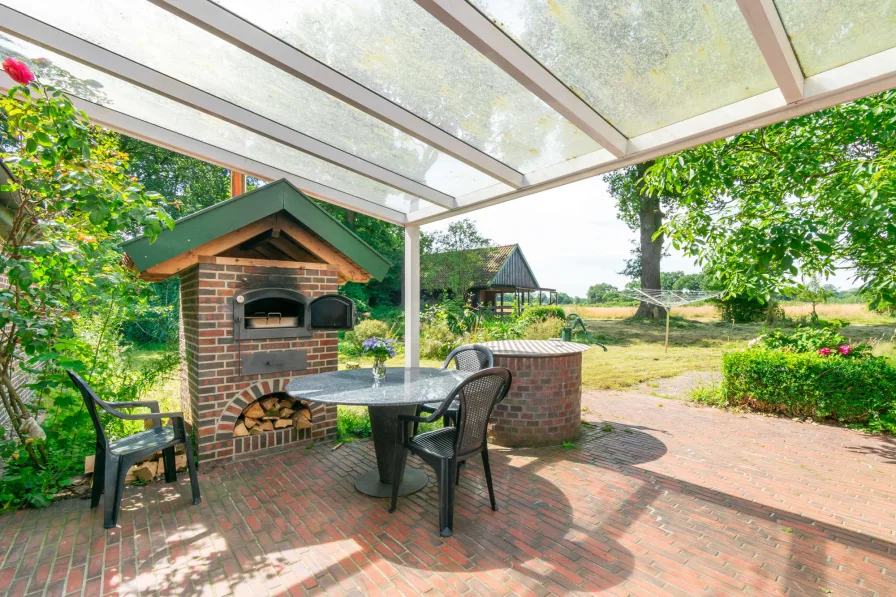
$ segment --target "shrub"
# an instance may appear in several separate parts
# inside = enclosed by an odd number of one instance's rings
[[[759,337],[760,342],[767,348],[783,350],[793,352],[815,352],[824,347],[834,348],[847,342],[846,338],[839,334],[836,328],[831,327],[821,328],[800,326],[795,330],[788,332],[776,329]]]
[[[352,441],[356,438],[365,438],[371,436],[371,426],[369,416],[367,409],[363,407],[339,405],[337,411],[337,441],[341,442]]]
[[[724,299],[714,301],[720,318],[724,321],[738,323],[749,323],[765,321],[768,314],[768,304],[758,299],[740,296],[731,296]],[[783,318],[783,311],[780,318]]]
[[[556,318],[564,321],[567,315],[562,307],[555,305],[547,306],[531,306],[525,309],[520,318],[527,323],[537,321],[544,321],[549,318]]]
[[[824,327],[808,327],[800,326],[796,329],[788,332],[778,329],[760,336],[757,340],[766,348],[788,352],[805,353],[817,353],[823,356],[858,358],[869,356],[872,347],[863,344],[855,345],[850,345],[847,339],[838,333],[839,328],[834,326]]]
[[[522,338],[526,325],[523,320],[512,315],[502,317],[492,316],[477,319],[462,339],[462,344],[469,344],[497,340],[509,340]]]
[[[444,359],[457,344],[457,338],[445,322],[434,322],[421,327],[421,356],[425,358],[440,359]]]
[[[549,317],[543,321],[534,321],[527,326],[525,333],[525,338],[533,340],[543,340],[560,337],[561,331],[564,325],[564,321],[553,317]]]
[[[386,338],[394,338],[393,329],[387,323],[373,319],[366,319],[355,325],[354,330],[345,332],[342,340],[338,342],[337,348],[339,353],[348,356],[359,356],[363,353],[361,345],[364,341],[371,337]]]
[[[823,357],[813,353],[797,353],[759,348],[738,352],[728,352],[723,357],[723,373],[725,400],[732,405],[744,405],[759,410],[797,416],[835,419],[843,422],[868,424],[874,427],[891,419],[896,411],[896,369],[883,358],[875,357],[852,359]]]
[[[354,338],[359,345],[369,338],[373,337],[386,338],[391,338],[391,331],[389,325],[384,322],[373,319],[370,319],[359,322],[353,330]]]

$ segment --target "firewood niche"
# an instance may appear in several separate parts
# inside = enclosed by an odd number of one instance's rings
[[[298,429],[311,428],[312,424],[310,402],[292,398],[285,393],[280,392],[261,397],[247,406],[238,418],[233,433],[233,437],[243,437],[291,427]]]

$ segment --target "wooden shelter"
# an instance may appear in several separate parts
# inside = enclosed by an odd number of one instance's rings
[[[445,252],[426,255],[421,259],[421,287],[424,292],[433,297],[452,291],[460,284],[466,289],[465,294],[473,307],[492,308],[498,314],[510,314],[515,303],[519,313],[525,304],[557,304],[556,289],[542,288],[518,244],[513,244],[465,251]]]

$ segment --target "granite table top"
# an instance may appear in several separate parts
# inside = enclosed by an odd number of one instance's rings
[[[334,404],[374,406],[397,406],[439,402],[446,399],[459,382],[469,376],[470,372],[432,368],[394,368],[387,368],[385,380],[374,380],[370,369],[343,370],[304,376],[294,379],[286,386],[286,392],[292,397],[321,403]]]

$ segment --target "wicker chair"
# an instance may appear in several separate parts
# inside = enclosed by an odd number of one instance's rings
[[[474,372],[493,367],[494,363],[494,355],[488,347],[482,345],[474,344],[457,347],[450,353],[442,365],[442,369],[448,369],[453,362],[456,370]],[[455,399],[446,411],[443,417],[443,425],[446,427],[457,420],[458,403]],[[424,413],[430,414],[435,412],[441,407],[443,403],[435,402],[418,406],[417,413],[418,417]],[[414,434],[418,431],[415,425]]]
[[[476,455],[481,454],[492,509],[497,510],[487,450],[487,434],[488,422],[495,405],[503,399],[509,390],[512,377],[510,371],[504,368],[489,368],[473,374],[459,383],[439,409],[427,418],[400,414],[399,419],[403,424],[399,424],[393,466],[392,500],[389,512],[394,512],[397,506],[398,490],[401,483],[408,451],[419,456],[424,462],[433,467],[438,480],[439,494],[439,527],[441,536],[446,537],[452,535],[455,484],[459,483],[459,464]],[[416,435],[409,435],[409,423],[434,422],[446,412],[454,399],[459,401],[459,418],[456,427],[450,426]]]
[[[175,446],[184,443],[194,504],[199,504],[201,500],[191,440],[185,429],[183,414],[179,412],[160,413],[158,403],[154,401],[108,402],[102,401],[80,376],[69,371],[68,376],[81,393],[93,422],[97,434],[94,474],[90,508],[95,508],[104,492],[104,528],[114,528],[117,524],[125,478],[132,465],[160,451],[163,455],[165,478],[166,482],[176,482]],[[125,420],[152,420],[154,425],[151,429],[114,441],[108,441],[98,415],[97,406],[110,415]],[[116,409],[138,407],[149,408],[150,414],[125,414]],[[170,418],[173,426],[161,426],[162,418]]]

